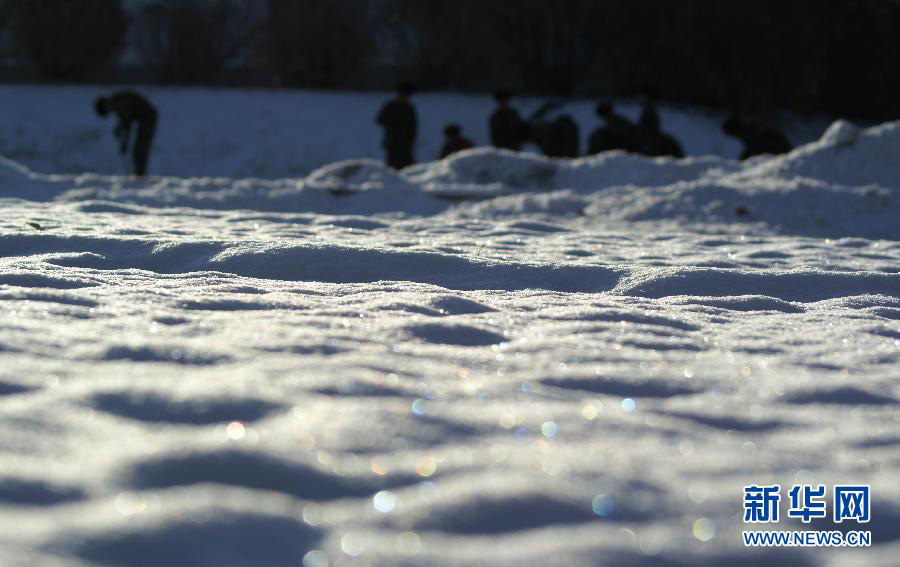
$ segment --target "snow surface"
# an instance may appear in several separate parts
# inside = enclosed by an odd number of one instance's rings
[[[613,153],[569,162],[480,148],[396,173],[369,159],[338,162],[297,178],[155,177],[144,180],[97,174],[43,174],[5,157],[0,166],[0,564],[5,566],[336,565],[895,565],[900,546],[900,381],[900,122],[863,130],[839,122],[822,139],[785,156],[741,162],[712,156],[673,161]],[[873,547],[863,550],[749,550],[740,545],[742,487],[747,483],[871,483]],[[261,171],[287,174],[329,153],[327,138],[305,133],[306,145],[251,147],[246,164],[209,146],[210,163],[186,150],[185,160],[201,174],[228,173],[259,159]],[[70,141],[73,152],[55,158],[36,140],[33,159],[64,172],[104,153],[97,138]],[[59,124],[36,117],[37,132],[5,133],[4,151],[23,162],[33,134]],[[266,109],[247,93],[242,125]],[[230,123],[221,140],[260,138]],[[169,148],[156,167],[177,172],[177,150]],[[347,94],[346,110],[371,115]],[[369,131],[344,144],[372,144]],[[785,520],[780,529],[804,529],[798,521]]]

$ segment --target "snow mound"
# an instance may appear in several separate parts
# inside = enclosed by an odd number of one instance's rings
[[[306,187],[318,189],[323,189],[335,194],[346,194],[364,191],[373,191],[389,189],[395,190],[400,189],[413,190],[413,185],[404,178],[385,167],[382,162],[370,159],[347,160],[328,165],[318,169],[309,175],[304,181]]]
[[[856,186],[877,185],[885,188],[900,189],[900,156],[897,149],[900,145],[900,120],[861,130],[846,121],[838,121],[832,125],[818,141],[799,147],[789,154],[772,158],[739,173],[739,178],[770,177],[783,178],[806,177],[825,181],[835,185]]]
[[[719,173],[737,170],[739,163],[714,157],[691,158],[679,160],[664,158],[652,158],[616,151],[574,160],[551,159],[533,154],[486,148],[477,148],[455,154],[442,161],[417,165],[402,172],[407,178],[436,193],[466,195],[458,188],[465,187],[473,197],[529,192],[544,192],[557,189],[572,189],[585,194],[620,185],[633,185],[655,187],[698,178],[710,173]]]
[[[771,229],[786,233],[826,236],[859,236],[873,238],[899,238],[900,234],[896,221],[900,212],[900,203],[896,191],[877,186],[850,187],[831,184],[813,179],[799,177],[788,180],[756,177],[753,181],[732,178],[714,179],[674,184],[651,192],[630,186],[613,188],[590,197],[584,211],[590,217],[606,216],[627,221],[678,221],[682,225],[716,222],[752,230],[753,224],[762,223]]]
[[[837,120],[825,132],[818,143],[823,146],[834,146],[838,147],[851,145],[856,141],[860,134],[860,128],[853,124],[845,120]]]

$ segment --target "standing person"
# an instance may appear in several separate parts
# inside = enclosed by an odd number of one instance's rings
[[[474,147],[474,144],[467,138],[462,135],[460,126],[457,124],[448,124],[443,131],[445,138],[439,158],[441,159],[445,158],[452,154],[462,150]]]
[[[413,86],[409,83],[404,82],[398,84],[396,88],[396,97],[383,105],[376,117],[376,121],[384,130],[383,143],[387,157],[387,164],[394,169],[401,169],[414,163],[414,145],[417,134],[417,117],[415,108],[409,99],[413,93]]]
[[[523,143],[528,137],[528,124],[522,120],[517,111],[509,105],[511,94],[507,89],[499,89],[493,95],[498,106],[489,118],[491,141],[493,146],[510,150],[519,151]]]
[[[640,91],[638,97],[641,107],[641,112],[638,125],[644,135],[650,134],[654,134],[660,131],[660,120],[658,111],[656,107],[656,101],[658,94],[657,90],[653,87],[645,86]]]
[[[133,149],[133,174],[140,176],[146,175],[146,169],[157,122],[157,110],[142,95],[129,91],[122,91],[107,97],[98,97],[95,101],[95,111],[101,118],[112,112],[118,116],[118,123],[114,131],[119,144],[120,151],[124,156],[129,148],[131,127],[133,123],[137,121],[137,131]]]

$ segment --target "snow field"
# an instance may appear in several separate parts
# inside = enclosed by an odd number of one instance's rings
[[[0,564],[16,566],[319,565],[891,565],[899,548],[900,494],[896,480],[900,385],[900,243],[896,152],[900,124],[861,130],[838,124],[821,139],[786,156],[741,163],[711,156],[675,161],[613,154],[567,162],[481,149],[395,173],[370,160],[339,162],[298,178],[254,179],[156,177],[144,180],[94,174],[41,174],[6,158],[0,166],[0,521]],[[871,483],[873,547],[866,549],[748,550],[740,545],[742,487],[747,483]],[[271,172],[295,166],[291,159],[273,154]],[[779,529],[806,529],[791,519]]]

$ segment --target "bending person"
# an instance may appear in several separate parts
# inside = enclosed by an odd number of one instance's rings
[[[129,148],[132,124],[137,122],[137,130],[133,147],[133,174],[140,176],[146,175],[146,169],[157,122],[157,111],[142,95],[129,91],[122,91],[107,97],[98,97],[95,102],[95,110],[100,117],[104,117],[111,112],[117,114],[118,120],[114,133],[119,143],[120,152],[125,155]]]

